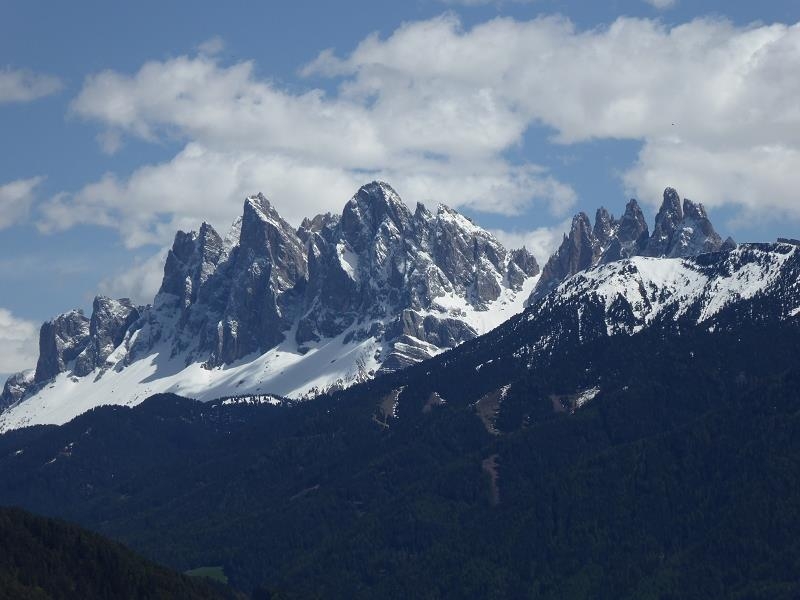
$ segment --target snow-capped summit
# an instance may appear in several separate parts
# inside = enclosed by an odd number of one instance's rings
[[[62,422],[101,403],[134,404],[156,392],[169,391],[204,400],[247,393],[303,397],[403,368],[482,334],[521,310],[539,275],[538,263],[525,249],[508,252],[493,236],[445,205],[432,212],[419,204],[413,214],[388,183],[374,182],[363,186],[345,205],[341,216],[321,215],[305,220],[297,230],[287,223],[263,194],[246,198],[242,214],[225,238],[206,222],[195,232],[178,232],[166,260],[162,285],[151,306],[135,307],[127,300],[96,299],[90,320],[78,311],[67,312],[42,326],[42,353],[34,377],[19,375],[9,380],[0,402],[12,406],[0,416],[0,430],[35,423]]]
[[[530,302],[543,297],[569,276],[592,266],[608,263],[635,256],[666,257],[688,257],[720,250],[731,250],[737,246],[730,237],[724,243],[711,223],[702,204],[695,203],[688,199],[681,200],[675,188],[665,188],[661,207],[657,214],[653,234],[649,235],[647,223],[636,199],[630,200],[622,217],[618,221],[604,208],[598,209],[593,229],[587,215],[583,212],[574,216],[569,234],[564,236],[561,246],[545,265],[540,280],[531,297]]]
[[[678,193],[672,188],[666,188],[663,203],[656,217],[655,228],[646,248],[645,255],[657,257],[686,257],[719,250],[724,244],[711,223],[702,204],[696,203],[684,198],[682,206]]]
[[[309,270],[309,280],[295,338],[300,345],[340,335],[349,330],[353,340],[381,337],[396,341],[381,358],[378,371],[396,370],[474,337],[485,330],[484,326],[467,317],[468,313],[508,313],[502,309],[538,272],[538,264],[527,253],[510,255],[491,235],[448,207],[440,206],[434,215],[419,203],[413,215],[389,184],[375,182],[362,187],[346,205],[340,219],[318,218],[316,228],[312,222],[306,223]],[[464,310],[458,311],[453,302],[463,305]]]

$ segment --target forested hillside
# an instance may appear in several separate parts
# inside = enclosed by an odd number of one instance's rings
[[[171,396],[156,397],[134,409],[100,408],[64,426],[21,430],[0,437],[0,501],[70,518],[123,541],[147,556],[181,570],[218,564],[241,589],[279,591],[292,597],[701,598],[791,598],[799,594],[800,506],[800,338],[796,322],[741,327],[735,332],[649,330],[637,335],[610,338],[563,353],[531,369],[519,370],[511,364],[485,371],[463,362],[477,351],[470,347],[313,403],[277,406],[236,403],[205,405]],[[482,411],[483,394],[507,387],[498,414]],[[600,372],[599,391],[579,408],[575,401]],[[387,395],[402,388],[392,411],[384,412]]]
[[[55,599],[132,599],[230,599],[243,597],[205,580],[191,578],[174,572],[145,560],[119,544],[70,524],[35,516],[21,509],[0,509],[0,598],[40,600]]]

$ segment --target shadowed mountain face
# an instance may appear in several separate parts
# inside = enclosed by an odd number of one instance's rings
[[[63,426],[20,429],[0,436],[0,501],[75,520],[123,540],[146,555],[179,569],[221,564],[237,586],[291,592],[297,597],[352,598],[464,597],[619,598],[793,598],[799,591],[796,575],[800,526],[798,464],[800,356],[800,246],[781,243],[754,245],[684,259],[637,256],[581,271],[499,328],[422,363],[305,403],[254,395],[203,404],[170,395],[155,396],[135,408],[101,407]]]
[[[32,600],[54,598],[82,600],[90,598],[124,599],[145,598],[179,598],[201,600],[245,598],[244,596],[205,581],[190,578],[145,560],[119,544],[73,525],[32,515],[19,509],[0,508],[0,594],[3,598]]]
[[[34,374],[18,374],[7,382],[0,406],[27,403],[25,423],[48,420],[61,423],[111,396],[120,404],[132,404],[157,391],[177,391],[196,397],[216,397],[249,391],[308,396],[403,368],[480,335],[521,310],[540,270],[536,260],[524,249],[508,251],[490,234],[445,205],[430,213],[421,203],[413,213],[389,185],[377,182],[363,186],[344,207],[341,216],[321,215],[303,221],[298,231],[289,225],[262,194],[245,199],[243,214],[224,237],[205,222],[197,232],[178,232],[166,260],[162,285],[151,306],[137,307],[127,301],[96,297],[91,319],[74,310],[42,325],[39,362]]]
[[[679,258],[735,248],[735,243],[730,237],[724,242],[716,232],[701,204],[697,204],[688,199],[681,200],[674,188],[666,188],[662,205],[656,217],[654,230],[650,236],[644,216],[636,200],[631,200],[627,205],[623,216],[617,220],[604,208],[598,209],[593,229],[587,215],[581,212],[573,218],[571,229],[556,252],[544,266],[541,277],[531,297],[531,302],[544,296],[566,278],[589,267],[635,256]]]

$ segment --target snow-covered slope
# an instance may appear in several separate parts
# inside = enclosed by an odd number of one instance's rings
[[[127,300],[96,299],[91,319],[73,310],[42,326],[42,352],[34,376],[18,376],[8,386],[4,399],[8,408],[0,414],[0,431],[38,423],[62,423],[102,403],[133,405],[158,392],[172,392],[203,400],[241,394],[275,394],[299,399],[349,385],[429,358],[491,329],[521,311],[538,278],[539,266],[526,250],[507,251],[489,233],[443,205],[433,214],[419,204],[413,214],[388,185],[374,182],[364,187],[347,203],[341,216],[321,215],[305,222],[295,232],[263,195],[246,199],[243,215],[224,239],[206,223],[195,233],[178,233],[166,262],[162,286],[151,307],[134,307]]]
[[[0,432],[35,424],[61,424],[94,407],[107,404],[135,405],[155,393],[170,392],[205,401],[225,396],[268,393],[291,398],[305,398],[328,389],[348,386],[372,377],[381,367],[377,357],[390,351],[390,344],[380,339],[351,340],[354,327],[337,336],[305,344],[303,353],[298,351],[298,344],[290,333],[282,343],[262,354],[245,357],[231,364],[210,368],[198,362],[186,365],[183,356],[170,357],[170,343],[163,342],[156,345],[151,354],[126,364],[124,352],[119,352],[119,362],[104,371],[97,371],[90,377],[78,377],[70,372],[62,372],[38,391],[0,414]],[[477,310],[454,296],[440,297],[431,313],[458,315],[481,335],[520,312],[537,279],[532,276],[518,292],[508,290],[485,310]],[[429,351],[431,355],[439,354],[443,349],[430,344]],[[136,333],[146,336],[149,332],[144,329]]]
[[[517,348],[517,355],[526,355],[532,360],[542,352],[549,353],[562,345],[579,344],[606,336],[635,333],[650,326],[700,326],[710,328],[735,328],[741,320],[776,320],[792,318],[800,307],[800,246],[788,243],[772,244],[745,244],[731,251],[706,254],[691,258],[667,258],[635,257],[603,265],[575,274],[531,307],[506,335],[524,340]]]
[[[681,200],[675,188],[667,188],[664,192],[662,205],[656,216],[654,229],[651,236],[641,209],[635,199],[629,201],[622,217],[616,219],[604,208],[598,209],[593,227],[586,213],[578,213],[573,219],[569,233],[565,235],[561,245],[544,266],[541,277],[531,298],[531,303],[544,296],[566,278],[590,267],[636,256],[684,258],[717,251],[733,249],[736,244],[730,237],[723,242],[712,225],[702,204],[695,203],[688,199]]]

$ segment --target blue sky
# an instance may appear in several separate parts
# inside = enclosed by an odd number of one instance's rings
[[[5,2],[0,9],[0,268],[0,374],[34,362],[36,329],[41,321],[72,307],[88,308],[96,292],[146,301],[158,282],[161,257],[176,228],[196,228],[203,218],[223,229],[240,210],[243,195],[263,191],[291,223],[321,211],[338,211],[360,184],[377,177],[390,181],[408,202],[445,203],[465,212],[511,245],[527,244],[544,260],[573,212],[605,206],[618,214],[629,196],[638,196],[652,220],[662,188],[669,185],[707,206],[720,232],[744,241],[800,235],[800,114],[796,106],[800,91],[800,9],[795,1],[609,0],[603,2],[439,0],[263,3],[251,2]]]

